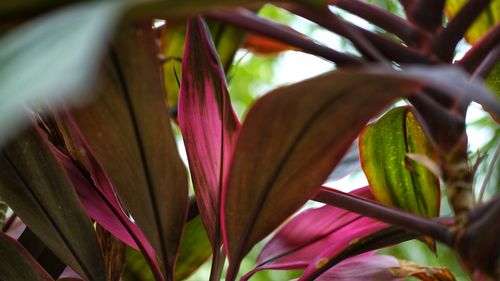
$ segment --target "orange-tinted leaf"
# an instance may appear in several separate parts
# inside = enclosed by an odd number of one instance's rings
[[[248,34],[244,42],[242,47],[254,53],[261,55],[275,55],[283,51],[298,50],[298,48],[289,45],[275,40],[253,34]]]

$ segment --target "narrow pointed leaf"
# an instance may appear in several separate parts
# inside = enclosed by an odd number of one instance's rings
[[[407,157],[408,153],[426,156],[433,161],[438,162],[438,155],[409,107],[400,107],[391,110],[377,121],[366,128],[360,135],[360,151],[362,166],[374,195],[381,203],[397,207],[407,211],[427,217],[435,217],[439,215],[440,197],[439,179],[425,166]]]
[[[256,272],[265,269],[304,269],[319,255],[327,249],[334,247],[338,249],[345,249],[349,244],[338,243],[344,239],[355,241],[363,239],[367,242],[370,236],[378,237],[370,243],[365,244],[366,249],[370,250],[379,246],[386,246],[390,244],[390,239],[394,239],[391,243],[396,243],[405,237],[412,238],[403,232],[398,234],[388,225],[345,210],[327,205],[321,208],[309,209],[297,215],[282,227],[264,247],[259,256],[257,261],[259,265],[245,276],[244,281]],[[352,195],[361,196],[368,200],[372,198],[369,188],[365,187],[351,192]],[[357,248],[355,252],[343,251],[340,260],[360,252]],[[373,243],[380,242],[382,238],[386,238],[389,244],[379,245]],[[357,229],[364,229],[359,233]],[[370,227],[366,228],[367,223]],[[333,259],[338,257],[329,257]]]
[[[169,105],[174,108],[177,107],[180,84],[182,77],[182,59],[185,47],[184,45],[186,36],[186,26],[183,24],[178,24],[174,23],[169,25],[166,31],[162,36],[161,51],[164,59],[163,70],[164,83]],[[217,22],[208,22],[209,29],[211,30],[211,34],[215,34],[214,42],[221,64],[227,73],[233,61],[233,59],[243,40],[245,33],[241,30],[235,28],[231,26],[222,24]]]
[[[172,275],[183,226],[185,221],[188,197],[187,186],[187,177],[185,168],[178,154],[163,93],[159,61],[151,25],[147,23],[124,25],[118,35],[109,59],[105,64],[97,90],[98,94],[97,100],[84,107],[74,111],[73,116],[99,162],[103,167],[122,201],[163,261],[167,277]]]
[[[115,193],[110,180],[97,160],[69,112],[63,111],[55,117],[56,127],[52,130],[58,130],[61,134],[64,141],[63,145],[69,155],[64,154],[56,148],[51,146],[54,153],[65,169],[76,190],[78,196],[89,216],[118,239],[135,249],[142,252],[146,257],[149,265],[155,273],[160,274],[155,252],[142,231],[136,224],[132,222],[124,212]]]
[[[489,29],[499,23],[500,23],[500,0],[492,0],[488,8],[482,12],[482,14],[476,19],[474,23],[467,32],[465,37],[467,41],[471,44],[476,43],[483,35],[487,33]],[[462,7],[468,1],[464,0],[447,0],[446,3],[445,10],[448,18],[451,19],[459,12]]]
[[[2,232],[0,232],[0,255],[1,259],[0,266],[0,280],[36,281],[49,281],[54,279],[43,269],[22,245]]]
[[[402,260],[399,260],[391,256],[385,255],[360,255],[346,260],[333,267],[329,270],[314,280],[321,281],[338,281],[342,280],[359,281],[377,281],[381,280],[394,281],[403,281],[410,277],[414,277],[421,280],[426,281],[438,280],[443,281],[451,281],[456,280],[448,269],[424,266]]]
[[[83,276],[90,280],[105,280],[103,263],[96,237],[90,222],[79,202],[74,190],[62,167],[57,161],[41,136],[35,129],[31,129],[9,144],[4,148],[0,162],[0,194],[22,220],[60,259],[72,267]]]
[[[218,58],[208,30],[202,19],[198,17],[189,21],[187,33],[186,49],[183,61],[183,76],[179,101],[179,124],[181,129],[188,158],[200,214],[207,230],[208,235],[215,250],[219,248],[221,239],[219,214],[220,204],[220,197],[224,176],[228,169],[228,162],[232,152],[236,134],[240,126],[239,122],[231,106],[223,69]]]

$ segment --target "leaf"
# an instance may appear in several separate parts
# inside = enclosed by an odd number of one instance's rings
[[[244,276],[243,280],[250,278],[255,272],[265,269],[304,269],[319,255],[329,248],[346,249],[352,243],[338,243],[342,241],[353,241],[353,243],[379,236],[375,241],[380,242],[380,238],[391,239],[396,239],[392,243],[399,242],[401,237],[393,236],[392,228],[388,225],[339,208],[326,205],[320,208],[309,209],[300,213],[284,225],[263,248],[257,261],[259,265]],[[373,198],[367,186],[353,191],[351,194],[369,199]],[[336,258],[340,261],[351,255],[359,253],[360,249],[353,251],[348,249],[336,257],[330,257],[330,259]],[[364,245],[369,250],[376,246],[372,242]],[[401,233],[402,237],[406,235]],[[387,244],[379,246],[387,246]]]
[[[254,53],[261,55],[276,55],[279,53],[286,51],[294,50],[295,52],[298,48],[285,44],[275,40],[253,34],[249,34],[246,38],[242,47]]]
[[[60,134],[64,142],[58,145],[62,145],[68,155],[51,145],[51,149],[65,169],[77,192],[78,196],[89,216],[118,239],[135,249],[143,252],[154,272],[160,273],[154,250],[142,231],[136,224],[132,222],[124,212],[117,198],[110,180],[103,168],[96,159],[94,154],[76,124],[74,119],[67,110],[63,110],[54,117],[55,128],[50,128]]]
[[[186,49],[183,60],[183,76],[179,100],[179,123],[187,153],[197,201],[200,213],[213,249],[219,249],[221,244],[220,221],[220,199],[224,175],[228,169],[228,162],[234,146],[235,137],[240,125],[238,120],[231,106],[223,69],[218,58],[208,30],[202,19],[198,17],[189,21],[187,33]]]
[[[36,281],[46,281],[53,280],[51,277],[22,246],[15,240],[11,238],[4,233],[0,231],[0,255],[1,259],[0,266],[0,280]]]
[[[271,232],[284,220],[304,204],[323,182],[342,157],[366,122],[398,96],[403,96],[418,88],[418,84],[407,80],[391,78],[386,75],[374,75],[361,72],[344,72],[338,71],[317,77],[286,87],[278,89],[260,99],[250,111],[240,132],[231,167],[223,193],[223,223],[225,239],[230,262],[229,274],[235,274],[240,260],[259,241]],[[338,122],[338,120],[349,120],[349,122]],[[366,82],[360,84],[360,79]]]
[[[399,260],[391,256],[385,255],[360,255],[346,260],[333,267],[329,270],[314,280],[321,281],[330,281],[345,280],[356,281],[401,280],[405,280],[406,278],[413,277],[426,281],[438,280],[443,281],[455,279],[448,269],[423,266],[403,260]]]
[[[114,44],[110,57],[106,62],[96,91],[100,94],[95,101],[72,112],[73,116],[99,162],[105,170],[122,201],[163,261],[167,277],[171,278],[183,227],[185,222],[188,198],[187,179],[185,168],[179,156],[171,129],[168,111],[165,102],[153,32],[148,22],[140,24],[126,24],[120,31]]]
[[[77,96],[85,93],[94,78],[100,62],[103,50],[112,31],[123,10],[125,1],[121,2],[106,1],[100,2],[84,3],[68,7],[45,15],[16,28],[0,39],[0,133],[0,146],[5,143],[19,127],[19,123],[27,120],[23,109],[26,103],[32,103],[39,104],[47,100],[56,101],[63,97],[76,101]]]
[[[192,274],[209,258],[212,253],[210,242],[200,217],[199,216],[187,223],[180,249],[175,274],[175,280],[183,280],[187,278]]]
[[[169,105],[174,108],[177,107],[180,86],[182,67],[182,59],[185,47],[184,43],[186,36],[186,26],[182,24],[171,23],[161,37],[162,42],[161,47],[161,52],[164,59],[163,70],[164,83]],[[244,38],[244,32],[231,26],[211,21],[206,22],[210,30],[214,37],[214,42],[221,64],[226,72],[227,72],[232,64],[234,57],[240,46]]]
[[[105,280],[103,263],[95,233],[89,220],[79,202],[72,186],[62,168],[46,145],[44,140],[35,129],[31,129],[6,146],[3,151],[0,160],[0,194],[27,226],[63,261],[89,280]]]
[[[500,23],[500,0],[492,0],[488,8],[482,12],[471,27],[470,27],[465,36],[466,40],[471,44],[475,43],[485,34],[489,31],[489,29],[499,23]],[[448,19],[452,19],[460,10],[467,1],[465,0],[447,0],[446,3],[445,9]]]
[[[424,165],[408,158],[407,153],[424,155],[435,162],[439,161],[437,153],[416,119],[410,107],[398,107],[388,112],[376,122],[367,127],[360,135],[360,142],[359,146],[362,165],[375,198],[383,204],[394,206],[410,212],[430,218],[438,216],[440,207],[440,196],[439,179]]]
[[[397,97],[407,96],[424,85],[435,87],[453,98],[465,98],[478,97],[500,111],[500,106],[482,86],[469,80],[465,74],[456,68],[405,67],[405,71],[395,71],[381,67],[373,67],[363,71],[338,71],[329,73],[286,87],[280,88],[261,98],[250,110],[240,131],[227,181],[224,185],[222,201],[224,238],[230,261],[228,280],[234,279],[240,261],[250,249],[305,203],[323,182],[345,153],[367,121]],[[338,120],[349,120],[342,123]]]

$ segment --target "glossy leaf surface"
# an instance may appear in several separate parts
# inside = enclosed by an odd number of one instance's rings
[[[2,197],[30,229],[63,261],[72,267],[83,276],[90,280],[105,280],[103,262],[95,234],[90,221],[80,204],[73,188],[62,167],[57,161],[46,144],[44,139],[35,129],[31,129],[6,146],[2,152],[0,163],[0,193]]]
[[[199,16],[189,21],[187,33],[186,49],[183,61],[183,76],[179,100],[179,125],[181,129],[188,158],[199,210],[212,245],[217,250],[220,246],[221,239],[220,226],[220,197],[224,177],[228,169],[228,161],[231,156],[234,145],[236,134],[240,126],[239,122],[231,106],[223,69],[218,58],[207,27]]]
[[[184,165],[179,157],[171,129],[169,116],[165,102],[157,53],[153,32],[149,23],[124,26],[117,37],[109,59],[105,65],[97,90],[98,94],[97,100],[85,107],[75,110],[72,114],[99,162],[105,170],[122,201],[163,261],[167,276],[172,275],[183,226],[185,222],[187,203],[187,177]]]
[[[0,266],[0,280],[36,281],[48,281],[53,280],[49,274],[43,269],[22,245],[2,232],[0,232],[0,255],[1,259]]]
[[[359,146],[362,166],[374,195],[381,203],[397,207],[407,211],[427,217],[435,217],[439,215],[440,198],[439,179],[424,165],[408,158],[409,153],[427,157],[431,161],[438,161],[436,152],[409,107],[400,107],[391,110],[374,123],[369,126],[361,133]]]

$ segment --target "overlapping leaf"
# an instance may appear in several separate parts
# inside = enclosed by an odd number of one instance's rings
[[[184,44],[186,36],[186,26],[179,24],[170,24],[162,36],[161,52],[164,58],[163,73],[165,88],[167,95],[169,105],[173,107],[177,107],[178,98],[180,87],[179,82],[182,78],[181,74],[182,70],[181,60],[184,53]],[[214,42],[221,64],[226,72],[227,72],[231,65],[234,57],[244,37],[244,32],[233,27],[215,22],[208,22],[211,33],[216,35]]]
[[[359,146],[362,166],[374,195],[381,203],[394,206],[413,213],[428,217],[435,217],[439,215],[440,197],[439,179],[424,165],[408,158],[408,154],[414,154],[422,157],[437,166],[438,156],[432,144],[427,137],[409,107],[398,107],[390,111],[374,123],[369,126],[361,133]]]
[[[306,210],[295,217],[282,228],[275,235],[266,245],[259,256],[258,260],[259,266],[243,277],[244,281],[259,270],[268,269],[299,269],[312,268],[323,271],[349,257],[406,240],[413,237],[384,223],[328,205],[320,208]],[[352,195],[360,196],[366,199],[372,198],[369,188],[365,187],[351,192]],[[316,273],[306,271],[306,274]]]
[[[36,281],[48,281],[53,280],[51,277],[22,246],[15,240],[11,238],[4,233],[0,231],[0,255],[1,259],[0,266],[0,280]]]
[[[137,225],[133,223],[123,211],[114,191],[111,182],[101,166],[96,159],[88,144],[83,137],[75,122],[71,116],[67,111],[63,111],[55,120],[58,128],[52,128],[60,132],[64,141],[64,147],[69,155],[66,155],[55,147],[51,146],[54,154],[64,167],[88,215],[113,235],[128,245],[137,250],[142,251],[149,261],[149,266],[158,273],[160,272],[156,259],[156,255],[151,245]]]
[[[468,42],[472,44],[476,43],[489,29],[500,22],[500,0],[492,0],[488,8],[484,10],[467,32],[465,37]],[[446,12],[449,19],[453,18],[460,10],[467,1],[463,0],[446,0]]]
[[[71,183],[43,139],[36,130],[32,129],[22,135],[4,148],[0,162],[0,193],[5,200],[39,238],[63,261],[72,267],[83,276],[90,280],[105,280],[103,263],[96,237],[90,222],[79,202]]]
[[[413,68],[407,71],[396,72],[383,67],[367,71],[341,71],[330,73],[273,91],[259,100],[250,111],[240,131],[231,166],[224,188],[222,201],[224,236],[230,263],[228,274],[228,280],[235,278],[240,261],[251,248],[306,202],[322,183],[341,158],[367,121],[396,98],[410,94],[422,85],[437,87],[444,93],[456,97],[471,96],[470,91],[499,110],[500,106],[484,88],[472,82],[460,71],[443,68]]]
[[[385,255],[361,255],[346,260],[333,267],[328,271],[314,280],[321,281],[335,281],[339,280],[362,281],[377,281],[381,280],[390,281],[400,281],[405,280],[410,277],[414,277],[424,281],[431,281],[435,280],[446,281],[451,281],[455,280],[449,269],[423,266],[402,260],[399,260],[391,256]]]
[[[202,19],[198,17],[189,21],[187,35],[186,48],[183,61],[183,76],[179,100],[179,121],[189,162],[199,210],[214,250],[219,248],[221,240],[219,212],[220,208],[220,197],[224,176],[228,169],[228,161],[232,154],[236,134],[240,126],[239,122],[231,106],[223,69],[218,58],[208,30]]]
[[[118,35],[109,59],[104,67],[97,90],[99,94],[97,100],[88,105],[73,112],[73,116],[99,162],[103,167],[122,201],[161,258],[165,267],[167,277],[172,275],[180,239],[186,215],[187,199],[187,177],[185,168],[178,154],[161,85],[161,76],[153,34],[150,23],[126,24]]]

